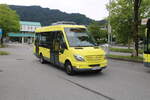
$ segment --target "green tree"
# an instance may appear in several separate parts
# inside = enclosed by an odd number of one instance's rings
[[[130,44],[131,39],[132,41],[132,8],[131,6],[127,1],[123,0],[115,0],[117,1],[113,1],[109,6],[106,7],[109,9],[110,9],[110,14],[111,12],[110,18],[107,20],[110,20],[111,25],[112,29],[112,35],[113,33],[116,37],[116,39],[118,43],[122,43],[126,44],[128,43]]]
[[[98,44],[102,43],[106,43],[107,39],[107,30],[106,30],[102,28],[106,25],[102,24],[98,23],[100,22],[92,22],[88,27],[89,32],[92,34]]]
[[[150,2],[149,0],[146,0],[138,1],[138,9],[135,6],[135,1],[137,4],[136,0],[113,0],[111,4],[106,6],[108,10],[109,8],[111,15],[109,18],[113,31],[112,30],[113,34],[115,34],[117,41],[126,44],[130,44],[132,40],[133,42],[134,40],[134,44],[136,44],[136,47],[135,49],[137,52],[138,45],[137,47],[138,41],[139,36],[143,37],[144,35],[144,27],[140,25],[140,20],[143,18],[148,17],[150,14],[149,8]],[[134,14],[137,13],[137,9],[138,10],[138,14]],[[140,29],[138,32],[137,28]],[[138,52],[136,54],[137,56]],[[138,15],[138,20],[137,18]],[[136,27],[135,25],[136,22]],[[135,10],[136,8],[136,11]],[[135,16],[137,17],[134,17]]]
[[[0,4],[0,28],[2,28],[3,32],[2,37],[0,43],[2,46],[3,42],[3,38],[6,37],[8,32],[15,32],[19,31],[20,27],[19,21],[19,17],[16,13],[16,12],[9,8],[9,6],[4,4]]]

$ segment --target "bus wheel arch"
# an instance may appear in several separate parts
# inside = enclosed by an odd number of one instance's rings
[[[70,61],[70,60],[67,59],[65,62],[64,67],[65,65],[65,70],[68,75],[74,75],[75,73],[75,72]]]

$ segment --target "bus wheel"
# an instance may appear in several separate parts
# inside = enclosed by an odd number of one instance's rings
[[[40,59],[39,59],[41,64],[44,64],[45,62],[45,61],[42,54],[40,54]]]
[[[74,75],[75,73],[75,71],[74,71],[70,62],[67,62],[65,65],[65,69],[67,74],[70,75]]]
[[[96,73],[101,73],[102,71],[102,69],[94,71]]]

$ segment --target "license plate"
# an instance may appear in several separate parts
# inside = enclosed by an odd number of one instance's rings
[[[92,68],[92,70],[98,70],[102,68],[99,67],[96,67]]]

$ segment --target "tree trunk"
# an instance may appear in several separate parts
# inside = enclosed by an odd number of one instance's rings
[[[138,56],[138,52],[139,44],[138,45],[139,38],[138,33],[139,19],[139,10],[141,2],[141,0],[134,0],[134,21],[133,25],[134,23],[133,28],[133,37],[134,45],[133,56]]]

